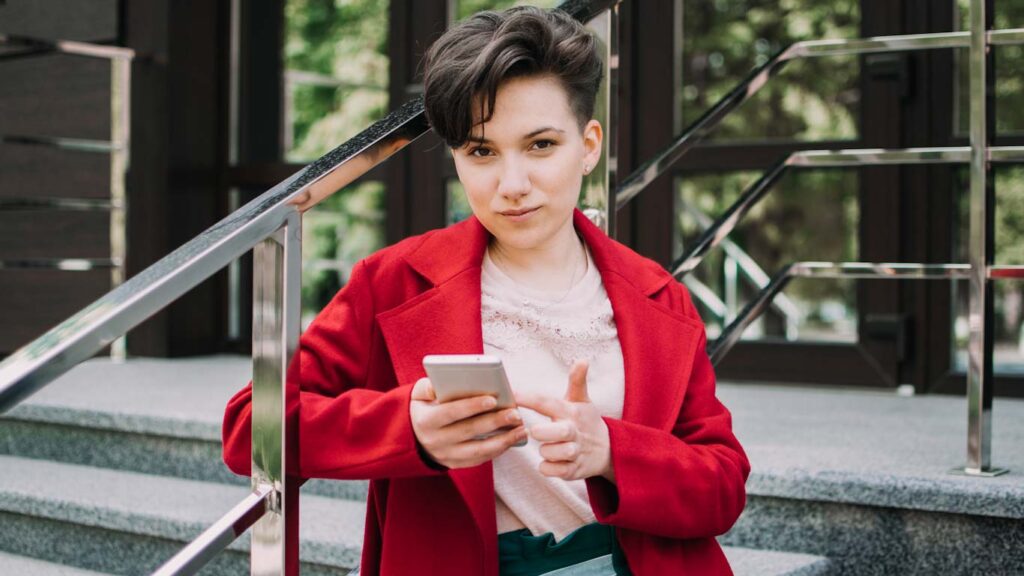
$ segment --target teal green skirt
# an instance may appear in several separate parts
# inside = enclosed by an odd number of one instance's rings
[[[611,526],[594,523],[580,527],[557,543],[550,532],[536,537],[527,529],[498,534],[499,570],[500,576],[537,576],[546,574],[570,576],[631,576],[625,559]]]

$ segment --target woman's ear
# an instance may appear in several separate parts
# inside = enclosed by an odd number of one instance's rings
[[[588,173],[596,167],[601,157],[603,138],[603,129],[599,121],[592,119],[584,126],[583,135],[584,155],[583,159],[584,173]]]

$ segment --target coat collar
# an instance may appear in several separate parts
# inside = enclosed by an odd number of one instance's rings
[[[479,268],[491,237],[489,233],[477,219],[472,216],[462,222],[430,235],[415,249],[405,256],[407,263],[420,274],[437,286],[472,268]],[[612,240],[579,210],[574,210],[573,219],[574,226],[589,248],[603,277],[609,271],[623,276],[634,288],[649,297],[666,285],[672,279],[662,268],[636,254]]]
[[[574,225],[589,247],[612,306],[625,366],[624,420],[670,431],[684,396],[693,359],[703,335],[703,326],[651,298],[674,279],[659,266],[612,240],[577,210],[574,214]],[[406,263],[434,286],[395,308],[376,315],[400,384],[408,386],[424,375],[421,358],[428,354],[478,354],[483,353],[480,284],[482,259],[491,235],[475,218],[426,236],[421,244],[405,256]],[[449,474],[463,496],[477,524],[486,558],[497,554],[492,536],[496,531],[492,466],[488,464],[467,469],[451,470]],[[562,389],[551,391],[561,397]]]

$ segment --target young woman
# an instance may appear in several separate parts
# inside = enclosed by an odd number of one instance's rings
[[[593,38],[565,13],[516,8],[501,13],[483,12],[455,26],[436,42],[426,57],[424,97],[429,123],[450,146],[474,216],[463,223],[402,241],[357,264],[348,283],[309,327],[300,341],[299,472],[303,478],[371,479],[361,573],[478,575],[563,574],[730,574],[730,569],[714,537],[728,530],[744,507],[748,461],[731,431],[730,415],[715,397],[714,375],[705,351],[705,329],[686,291],[664,269],[608,238],[576,209],[583,177],[599,160],[603,133],[592,113],[602,68]],[[494,354],[503,360],[520,409],[496,411],[489,395],[438,404],[421,364],[425,354]],[[224,458],[233,471],[247,475],[250,461],[250,390],[248,386],[229,402],[224,423]],[[480,441],[479,435],[512,425],[513,429]]]

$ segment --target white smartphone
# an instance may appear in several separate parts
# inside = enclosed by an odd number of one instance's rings
[[[500,358],[488,355],[426,355],[423,360],[423,366],[433,386],[438,401],[442,403],[479,395],[491,395],[497,399],[496,411],[516,406],[511,388]],[[509,426],[478,437],[477,439],[488,438],[515,427]],[[525,439],[515,446],[522,446],[526,444]]]

